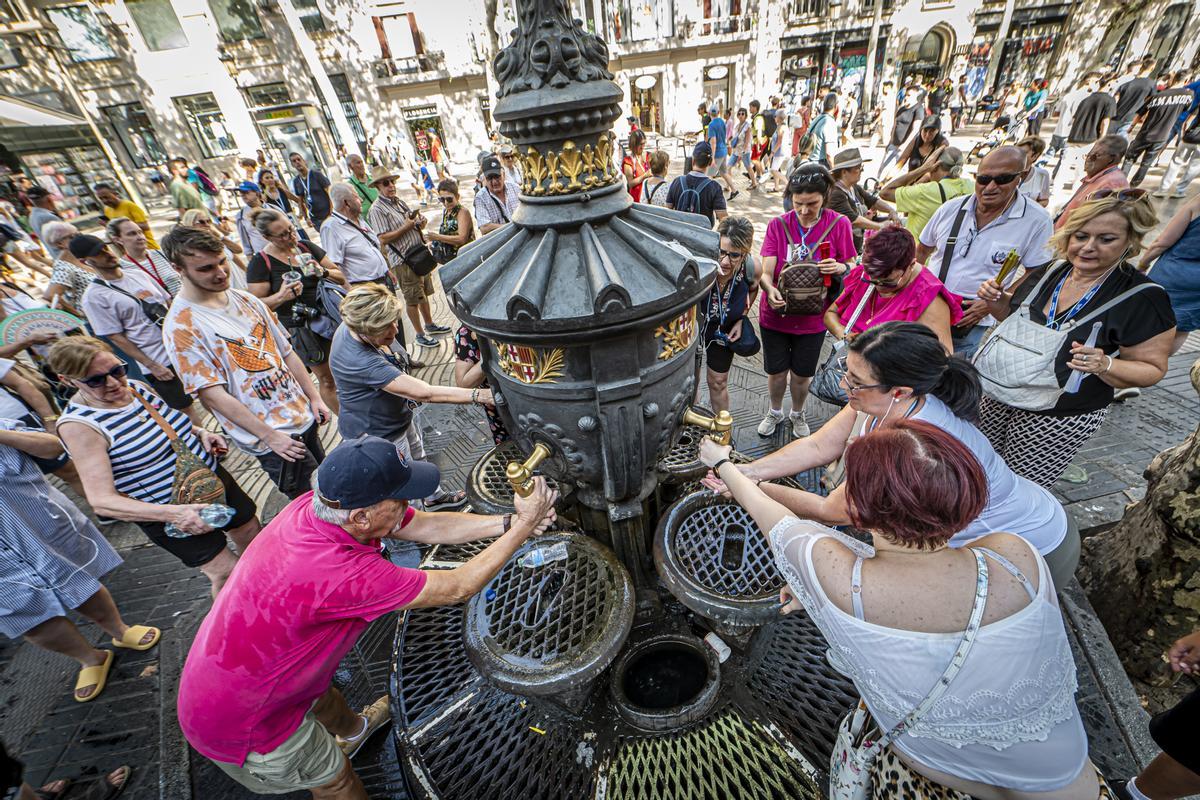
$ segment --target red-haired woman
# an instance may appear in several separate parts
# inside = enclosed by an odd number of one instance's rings
[[[785,613],[803,607],[827,639],[832,664],[852,680],[881,731],[895,733],[873,768],[874,798],[912,796],[935,800],[1074,800],[1113,797],[1088,758],[1088,742],[1075,701],[1075,667],[1047,567],[1038,552],[1019,536],[993,532],[960,549],[948,547],[952,536],[980,514],[988,500],[988,482],[982,467],[965,445],[950,434],[924,422],[902,418],[855,441],[846,452],[846,490],[852,523],[871,534],[873,548],[814,522],[801,521],[729,462],[730,448],[705,439],[699,453],[770,540],[775,559],[788,584],[781,593]],[[906,719],[936,689],[942,693],[925,713]],[[949,669],[954,659],[962,671]]]
[[[867,240],[864,246],[861,265],[854,267],[846,277],[843,292],[825,314],[824,320],[827,329],[840,340],[889,321],[918,322],[933,330],[949,352],[953,350],[951,327],[962,318],[961,297],[949,292],[935,274],[915,261],[916,241],[907,229],[899,225],[888,225]],[[861,305],[852,330],[847,331],[845,326]]]

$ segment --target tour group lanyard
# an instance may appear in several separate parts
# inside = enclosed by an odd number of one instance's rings
[[[377,248],[381,246],[378,241],[374,238],[370,234],[348,218],[340,214],[335,212],[332,216],[336,217],[352,227],[365,238],[372,246]]]
[[[1060,330],[1062,324],[1074,318],[1095,295],[1112,271],[1107,272],[1093,284],[1078,302],[1060,319],[1055,319],[1057,312],[1060,292],[1073,269],[1071,266],[1064,274],[1053,291],[1046,317],[1046,327],[1055,330]]]
[[[137,259],[126,253],[126,258],[136,266],[144,273],[155,280],[164,290],[168,290],[165,283],[154,264],[152,257],[148,250],[147,255],[148,268],[142,265]]]

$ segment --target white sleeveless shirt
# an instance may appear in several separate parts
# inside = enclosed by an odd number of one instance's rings
[[[921,764],[966,780],[1027,792],[1050,791],[1070,785],[1087,763],[1088,743],[1074,696],[1077,686],[1075,666],[1047,566],[1038,555],[1038,591],[1030,604],[1008,617],[982,626],[960,673],[930,711],[891,745]],[[812,564],[813,544],[821,538],[834,537],[863,556],[873,557],[873,548],[816,523],[785,516],[769,534],[775,560],[797,600],[803,605],[829,644],[829,662],[854,683],[880,729],[889,730],[922,701],[951,660],[961,637],[960,633],[928,633],[882,627],[842,611],[825,595]]]

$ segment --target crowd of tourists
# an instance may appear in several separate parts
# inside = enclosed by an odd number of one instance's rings
[[[1086,76],[1078,91],[1051,103],[1040,83],[1018,102],[1007,92],[993,111],[999,119],[1019,103],[1027,136],[996,139],[968,177],[968,155],[947,143],[971,100],[951,85],[888,87],[867,129],[893,129],[874,187],[863,180],[867,160],[852,142],[858,99],[829,91],[804,101],[812,119],[785,110],[779,98],[733,111],[711,104],[683,175],[669,177],[670,159],[634,128],[617,157],[632,201],[672,207],[719,234],[714,284],[698,303],[698,353],[712,410],[730,410],[729,371],[760,353],[768,406],[756,433],[789,442],[750,464],[731,464],[729,449],[705,440],[706,485],[743,505],[769,539],[784,578],[784,613],[805,609],[829,641],[832,663],[853,680],[887,745],[869,765],[877,797],[1116,798],[1092,763],[1074,695],[1075,667],[1055,598],[1079,562],[1079,531],[1050,490],[1116,403],[1163,379],[1169,357],[1200,324],[1200,194],[1184,200],[1163,228],[1142,180],[1168,141],[1179,140],[1161,188],[1182,194],[1191,182],[1200,112],[1182,102],[1182,76],[1156,82],[1142,61],[1111,103],[1094,101],[1108,76]],[[243,160],[235,214],[213,200],[203,168],[173,159],[168,189],[179,220],[158,238],[145,211],[110,185],[95,186],[108,222],[99,237],[58,218],[52,196],[34,186],[8,253],[14,270],[0,285],[0,317],[50,305],[76,316],[80,329],[0,346],[0,632],[78,661],[73,699],[89,703],[105,691],[118,649],[149,650],[161,641],[157,627],[126,623],[102,580],[122,562],[97,525],[134,522],[150,541],[207,578],[215,601],[192,645],[179,688],[179,722],[190,744],[240,784],[265,795],[307,789],[317,797],[366,798],[350,759],[390,718],[386,697],[356,712],[333,686],[334,669],[370,622],[391,610],[460,603],[483,589],[524,541],[554,523],[556,494],[541,480],[510,516],[468,513],[460,487],[444,486],[421,437],[419,406],[440,403],[476,406],[497,444],[507,439],[472,330],[438,323],[436,269],[472,241],[509,225],[520,203],[521,165],[511,144],[481,154],[470,207],[452,177],[428,186],[443,211],[435,225],[406,199],[410,176],[352,154],[338,183],[292,152],[290,178],[261,154]],[[1122,791],[1133,797],[1174,798],[1163,785],[1200,789],[1185,742],[1199,701],[1191,700],[1153,728],[1166,754]],[[387,538],[426,543],[492,542],[459,569],[419,571],[380,558]],[[264,526],[257,503],[222,462],[235,448],[251,456],[290,503]],[[431,348],[453,333],[454,386],[421,381],[410,347]],[[748,192],[782,193],[760,242],[748,217],[730,211],[742,176]],[[768,482],[827,464],[827,495]],[[72,610],[97,623],[116,650],[92,646],[68,617]],[[1195,671],[1200,645],[1187,639],[1171,652],[1176,670]],[[811,394],[841,410],[814,431],[806,409]],[[1049,107],[1071,128],[1047,145],[1037,135]],[[1074,192],[1062,208],[1049,208],[1060,177]],[[88,504],[85,514],[50,474]],[[129,774],[103,776],[109,790]]]

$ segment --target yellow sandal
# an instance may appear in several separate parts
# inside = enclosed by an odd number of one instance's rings
[[[114,652],[106,649],[106,659],[104,664],[82,668],[78,674],[73,693],[74,699],[78,702],[88,702],[99,696],[105,688],[107,680],[114,658]],[[80,697],[78,693],[80,689],[88,688],[94,687],[92,693],[85,697]]]
[[[161,632],[158,628],[140,625],[129,626],[121,639],[113,638],[111,643],[116,647],[144,651],[154,647],[158,642],[161,636]],[[154,632],[151,642],[143,644],[141,640],[148,632]]]

